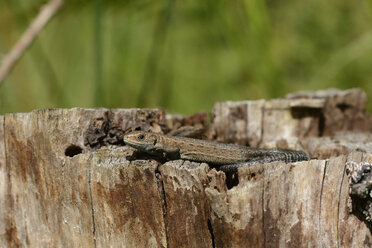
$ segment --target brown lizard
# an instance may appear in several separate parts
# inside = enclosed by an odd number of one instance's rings
[[[308,156],[306,152],[275,148],[271,149],[261,148],[255,148],[230,144],[225,144],[209,141],[183,137],[169,136],[156,133],[141,131],[135,131],[125,135],[123,139],[124,143],[141,151],[170,160],[182,159],[199,162],[204,162],[217,166],[224,171],[235,171],[239,167],[247,165],[251,165],[261,163],[267,163],[277,161],[283,161],[287,163],[309,160]]]

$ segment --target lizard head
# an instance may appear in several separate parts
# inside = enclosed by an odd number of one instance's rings
[[[157,139],[156,134],[148,132],[142,131],[135,131],[124,135],[123,140],[125,144],[135,148],[143,151],[146,150],[153,148],[156,144],[157,143]]]

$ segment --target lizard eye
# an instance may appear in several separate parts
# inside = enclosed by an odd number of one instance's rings
[[[137,137],[139,141],[140,140],[144,140],[145,136],[142,134]]]

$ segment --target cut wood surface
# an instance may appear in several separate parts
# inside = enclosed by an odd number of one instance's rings
[[[368,247],[372,245],[371,229],[372,203],[370,194],[372,153],[370,147],[371,134],[362,133],[370,130],[370,119],[361,103],[353,104],[349,97],[362,91],[356,89],[349,91],[332,91],[328,94],[309,93],[303,98],[293,97],[280,100],[217,103],[213,110],[213,122],[207,123],[205,113],[187,117],[166,115],[164,111],[153,109],[60,109],[40,110],[29,113],[8,114],[0,118],[0,247]],[[314,160],[288,164],[278,162],[239,168],[235,183],[227,182],[225,173],[206,164],[179,160],[161,163],[145,155],[135,156],[135,150],[125,146],[122,141],[123,134],[132,130],[143,130],[157,132],[168,132],[188,124],[205,127],[205,137],[223,142],[264,146],[277,146],[306,149]],[[355,116],[350,111],[337,119],[343,123],[332,131],[331,136],[321,137],[330,128],[324,110],[335,98],[344,111],[354,108]],[[306,106],[304,114],[300,109]]]

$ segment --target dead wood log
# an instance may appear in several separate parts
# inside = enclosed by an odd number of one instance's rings
[[[129,128],[134,123],[142,128],[159,130],[165,112],[154,110],[136,110],[74,109],[68,110],[56,109],[35,111],[31,113],[5,115],[2,120],[0,168],[0,199],[2,206],[0,210],[0,247],[90,247],[99,246],[166,247],[165,228],[163,218],[163,206],[156,176],[157,164],[153,162],[127,161],[128,149],[102,149],[92,153],[90,146],[106,142],[106,138],[110,138],[110,128],[101,128],[106,124],[116,130]],[[89,143],[95,126],[97,129],[98,143]],[[126,120],[117,125],[115,120]]]
[[[309,106],[309,100],[298,99],[267,103],[263,101],[243,103],[245,111],[229,112],[218,112],[215,107],[210,137],[226,142],[266,145],[283,139],[288,147],[293,140],[313,152],[313,157],[339,156],[323,160],[286,164],[280,162],[241,168],[238,172],[238,180],[233,184],[227,181],[224,173],[208,165],[179,160],[162,163],[144,155],[136,156],[133,149],[123,146],[121,139],[125,132],[138,129],[160,132],[170,130],[164,111],[147,109],[69,109],[38,110],[31,113],[8,114],[0,118],[0,247],[341,247],[367,247],[372,245],[371,229],[372,199],[370,192],[372,173],[372,156],[369,147],[370,136],[352,133],[327,138],[336,152],[321,152],[327,149],[319,145],[324,142],[318,125],[311,127],[312,123],[319,123],[322,117],[317,114],[295,119],[290,106]],[[267,126],[268,117],[284,118],[275,125],[282,125],[288,120],[289,130]],[[344,125],[339,129],[364,130],[370,128],[366,115],[363,127],[350,124]],[[237,103],[220,103],[220,106],[242,106]],[[228,129],[222,131],[222,123],[226,120]],[[322,109],[316,101],[311,107]],[[348,117],[350,122],[361,119]],[[262,120],[260,125],[252,115]],[[301,131],[299,127],[306,128],[306,132]]]

